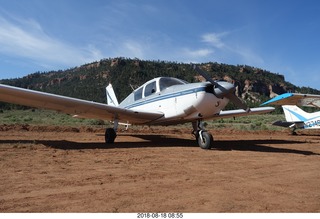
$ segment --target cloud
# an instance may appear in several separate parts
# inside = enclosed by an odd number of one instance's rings
[[[124,51],[124,53],[129,57],[133,57],[142,59],[146,58],[144,57],[144,53],[145,47],[144,49],[143,45],[136,41],[130,40],[128,40],[123,43]]]
[[[202,62],[206,60],[210,59],[210,57],[214,52],[214,50],[210,49],[205,49],[207,48],[201,49],[197,49],[183,48],[181,49],[177,48],[177,52],[175,53],[173,58],[170,59],[187,63],[193,62],[194,63]]]
[[[233,32],[237,33],[237,31],[228,31],[230,32],[212,33],[206,33],[201,36],[201,41],[205,43],[209,48],[214,46],[216,56],[220,58],[223,62],[229,63],[240,64],[246,63],[244,64],[257,65],[262,65],[264,62],[260,55],[254,50],[250,42],[249,42],[244,39],[239,38],[239,36],[232,34]]]
[[[95,60],[99,57],[101,58],[101,52],[92,45],[81,48],[77,48],[67,43],[61,41],[46,34],[39,23],[31,19],[24,19],[26,20],[15,18],[10,20],[0,16],[0,53],[7,56],[16,56],[32,60],[40,65],[76,65]]]
[[[205,34],[201,36],[202,40],[202,42],[208,43],[208,44],[212,46],[220,49],[225,47],[225,43],[222,42],[222,37],[228,34],[226,33],[209,33]]]
[[[195,50],[185,49],[184,51],[186,55],[191,57],[196,58],[206,57],[214,52],[212,51],[214,50],[208,49],[201,49]]]

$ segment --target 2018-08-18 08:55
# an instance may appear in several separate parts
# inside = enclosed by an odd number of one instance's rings
[[[171,219],[176,218],[183,218],[183,213],[137,213],[137,218],[141,218],[139,219],[146,218],[173,218]]]

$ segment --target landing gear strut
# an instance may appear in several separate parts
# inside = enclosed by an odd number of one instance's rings
[[[107,144],[111,144],[115,142],[114,141],[117,135],[116,133],[118,126],[118,122],[116,119],[114,122],[114,128],[107,128],[105,132],[105,141]]]
[[[296,128],[295,126],[292,130],[291,134],[293,135],[297,135]]]
[[[193,127],[193,133],[195,136],[199,146],[203,149],[211,149],[213,145],[213,136],[209,133],[203,128],[203,124],[201,120],[196,121],[198,122],[194,122],[192,123]]]

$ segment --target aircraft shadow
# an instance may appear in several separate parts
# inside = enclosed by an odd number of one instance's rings
[[[177,138],[160,135],[129,135],[135,137],[140,138],[147,141],[135,142],[116,142],[113,144],[106,145],[105,143],[97,142],[77,142],[62,140],[16,140],[0,140],[0,144],[4,143],[27,144],[42,144],[47,147],[64,150],[70,150],[103,149],[130,148],[139,148],[162,147],[189,147],[199,148],[195,140]],[[214,148],[211,150],[236,151],[249,151],[271,153],[284,153],[306,155],[320,155],[311,151],[284,148],[280,148],[274,147],[274,145],[289,144],[302,144],[303,142],[288,140],[274,140],[214,140]]]
[[[299,144],[303,143],[298,141],[276,140],[235,140],[233,141],[215,141],[215,149],[221,150],[225,150],[248,151],[258,152],[277,153],[288,153],[292,154],[309,155],[320,155],[320,154],[312,152],[313,151],[302,150],[283,148],[279,148],[271,146],[266,146],[265,144],[269,145],[284,144]]]

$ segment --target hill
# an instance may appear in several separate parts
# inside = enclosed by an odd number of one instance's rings
[[[123,58],[118,58],[102,59],[102,60],[65,70],[45,72],[37,72],[20,78],[0,80],[0,83],[52,93],[74,97],[89,100],[106,103],[105,91],[105,87],[111,82],[120,101],[124,99],[134,89],[151,79],[155,77],[166,76],[181,78],[189,82],[195,82],[203,79],[193,70],[190,64],[161,61],[151,61]],[[294,92],[320,94],[319,90],[314,89],[307,87],[298,87],[286,81],[283,75],[272,73],[268,71],[244,65],[234,65],[222,64],[210,62],[199,64],[200,67],[208,72],[214,79],[230,81],[237,87],[236,94],[248,102],[252,106],[257,106],[262,102],[279,94],[287,92]],[[0,107],[8,107],[7,104],[1,103]]]

